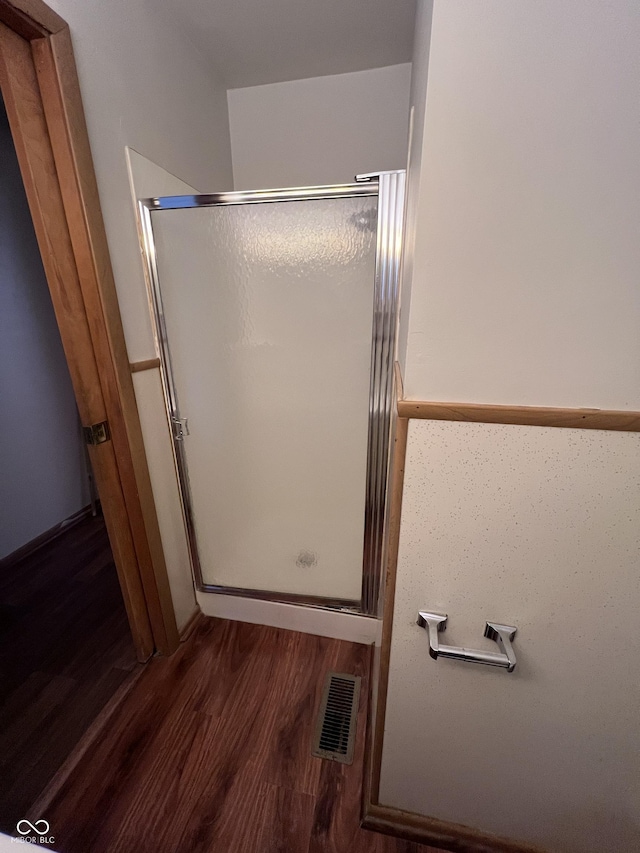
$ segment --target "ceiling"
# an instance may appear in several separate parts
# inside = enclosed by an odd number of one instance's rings
[[[152,0],[153,8],[162,12],[201,51],[206,54],[229,89],[331,74],[350,72],[411,61],[416,0]]]

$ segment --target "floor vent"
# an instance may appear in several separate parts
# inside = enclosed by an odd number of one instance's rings
[[[361,678],[353,675],[329,672],[326,677],[318,717],[312,751],[312,755],[349,764],[353,762],[356,722],[359,700]]]

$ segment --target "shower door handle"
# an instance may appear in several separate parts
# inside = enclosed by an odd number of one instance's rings
[[[174,416],[171,419],[173,432],[173,436],[176,441],[184,441],[185,436],[190,435],[188,424],[188,419],[184,418],[178,418]]]
[[[496,653],[440,644],[438,635],[445,630],[448,618],[446,614],[438,614],[419,610],[417,622],[418,626],[427,629],[429,638],[429,654],[435,661],[439,657],[447,658],[505,668],[512,673],[516,665],[516,657],[511,643],[516,633],[516,627],[487,621],[484,632],[484,636],[496,642],[500,649],[500,653]]]

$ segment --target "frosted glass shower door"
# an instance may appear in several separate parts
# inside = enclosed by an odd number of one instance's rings
[[[358,602],[361,597],[377,208],[376,195],[358,197],[250,203],[151,212],[166,341],[179,416],[189,422],[182,446],[187,472],[191,514],[203,585]]]

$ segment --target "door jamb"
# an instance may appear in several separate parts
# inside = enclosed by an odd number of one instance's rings
[[[155,651],[170,655],[179,646],[179,637],[117,299],[68,24],[40,0],[0,0],[0,82],[29,204],[83,426],[109,421],[110,440],[88,447],[138,658],[144,661]]]

